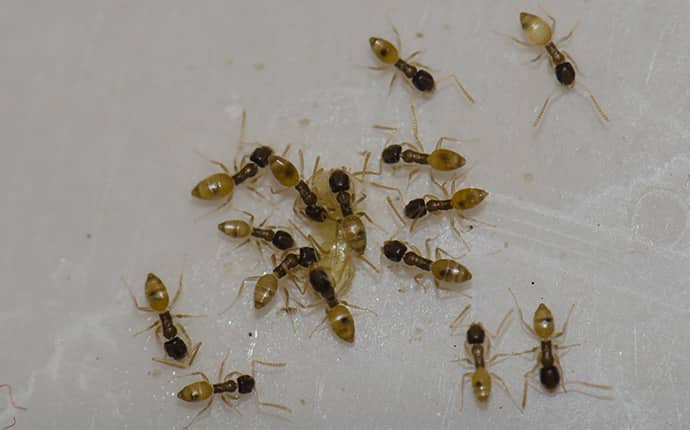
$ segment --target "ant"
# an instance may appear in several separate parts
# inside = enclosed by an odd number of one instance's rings
[[[570,317],[574,308],[574,303],[570,308],[565,322],[561,330],[554,334],[555,326],[553,314],[543,302],[538,306],[534,314],[532,327],[525,321],[522,311],[513,292],[509,290],[514,299],[524,329],[531,335],[539,340],[540,344],[523,352],[510,354],[518,355],[537,352],[537,362],[533,368],[524,374],[522,409],[526,407],[528,382],[530,377],[538,370],[540,383],[548,393],[554,393],[559,384],[566,393],[566,383],[563,377],[563,371],[556,351],[560,349],[566,349],[580,344],[561,345],[552,342],[565,335]],[[577,384],[609,391],[612,386],[596,384],[582,381],[568,381],[568,384]],[[602,398],[609,398],[590,393],[574,390],[593,397]]]
[[[415,143],[405,142],[389,145],[388,144],[398,131],[397,127],[376,124],[372,126],[377,129],[388,130],[392,132],[381,155],[378,171],[371,171],[367,170],[368,161],[371,154],[368,150],[365,154],[364,170],[356,174],[363,174],[380,175],[382,171],[382,164],[397,165],[402,161],[409,164],[426,165],[430,167],[429,173],[433,182],[439,185],[433,175],[434,170],[447,172],[459,169],[466,164],[465,158],[460,154],[452,150],[441,147],[444,141],[459,142],[457,138],[446,136],[439,137],[432,153],[425,153],[423,145],[419,137],[417,117],[414,105],[410,104],[410,108],[412,116],[412,130],[415,139]],[[420,168],[411,169],[408,179],[408,184],[419,169]],[[406,146],[410,148],[403,151]]]
[[[401,51],[401,39],[398,31],[393,25],[392,28],[396,36],[397,48],[390,42],[382,38],[376,37],[370,37],[369,42],[371,49],[376,56],[385,65],[377,66],[367,66],[372,70],[385,70],[393,66],[407,78],[406,83],[423,94],[430,95],[436,90],[436,84],[433,77],[426,69],[431,68],[418,62],[410,61],[422,52],[421,50],[415,51],[404,59],[400,58],[399,52]],[[453,78],[457,87],[464,95],[470,103],[475,103],[474,99],[464,87],[455,75],[452,74],[442,79]],[[395,72],[389,84],[389,93],[398,75]]]
[[[195,375],[200,376],[203,380],[191,383],[182,388],[176,395],[180,399],[189,402],[196,402],[203,401],[210,398],[206,406],[194,416],[191,422],[182,428],[187,429],[195,422],[197,418],[211,407],[215,398],[214,394],[219,394],[222,401],[229,406],[234,407],[230,400],[238,400],[241,394],[249,394],[254,391],[257,405],[271,407],[291,412],[290,408],[282,404],[263,402],[259,400],[259,396],[256,387],[256,364],[274,367],[285,367],[286,363],[269,362],[258,360],[252,360],[252,370],[251,375],[236,371],[231,372],[223,377],[224,367],[227,357],[221,362],[219,370],[217,383],[211,384],[207,375],[202,372],[193,372],[187,376]]]
[[[276,265],[274,260],[274,268],[272,272],[259,276],[254,276],[246,278],[242,281],[237,297],[239,298],[246,283],[252,281],[256,281],[254,292],[254,306],[257,310],[261,309],[273,299],[277,290],[279,280],[288,275],[291,275],[292,270],[300,266],[303,268],[309,268],[319,261],[320,257],[315,248],[311,247],[300,247],[299,254],[293,253],[286,253],[280,263]],[[289,292],[285,289],[286,300],[289,305]],[[305,290],[300,288],[300,292],[304,294]]]
[[[353,317],[347,306],[360,309],[359,307],[351,304],[343,300],[338,300],[334,287],[335,283],[333,276],[325,267],[315,267],[309,271],[308,277],[311,285],[315,292],[319,294],[326,302],[327,307],[326,311],[326,315],[319,325],[315,328],[312,334],[328,319],[332,329],[339,338],[351,343],[354,341],[355,331],[355,325]]]
[[[575,28],[555,43],[552,39],[556,26],[556,19],[547,13],[548,18],[552,21],[551,26],[541,17],[525,12],[520,12],[520,23],[527,41],[524,41],[512,36],[508,36],[514,41],[522,45],[530,47],[541,47],[545,49],[530,62],[539,62],[547,53],[550,64],[554,70],[557,81],[563,86],[569,88],[575,88],[575,81],[577,65],[573,58],[567,51],[558,49],[556,43],[560,44],[568,40],[574,32]],[[587,87],[580,83],[580,85],[589,96],[597,113],[606,121],[610,120],[592,93]],[[533,124],[534,128],[538,126],[554,93],[559,88],[556,88],[545,100]]]
[[[155,357],[151,360],[179,368],[186,368],[192,365],[202,343],[200,342],[193,346],[190,353],[186,344],[192,345],[191,338],[182,324],[173,322],[173,316],[177,318],[185,318],[194,317],[194,315],[184,314],[173,314],[169,311],[176,303],[182,290],[183,280],[183,273],[180,274],[179,285],[171,303],[166,288],[160,278],[152,273],[148,273],[145,285],[145,294],[150,307],[140,306],[130,289],[130,294],[137,309],[147,312],[153,312],[159,314],[159,319],[148,327],[135,334],[135,336],[155,328],[155,333],[159,342],[164,348],[167,355],[176,361]],[[178,336],[178,329],[182,334],[185,340]],[[167,341],[162,341],[161,332]]]
[[[495,363],[498,358],[506,357],[512,355],[504,353],[490,355],[492,339],[498,339],[507,327],[507,323],[513,311],[511,308],[501,321],[495,335],[490,334],[483,326],[481,322],[474,322],[470,324],[466,333],[466,339],[464,343],[465,357],[452,360],[452,362],[461,362],[474,368],[476,370],[467,372],[462,375],[460,387],[461,394],[460,411],[462,411],[464,403],[464,388],[467,378],[470,378],[474,396],[480,402],[487,402],[490,398],[492,386],[492,376],[500,383],[518,410],[520,409],[503,379],[495,373],[487,371],[487,367]],[[449,326],[453,334],[471,307],[468,303]]]
[[[7,388],[9,393],[8,392],[9,401],[12,407],[18,410],[24,411],[28,409],[17,404],[14,399],[12,390],[12,386],[8,384],[0,384],[0,388]],[[16,425],[16,417],[13,416],[10,424],[2,428],[2,430],[8,430]]]
[[[460,218],[464,219],[478,221],[465,215],[463,211],[471,209],[477,206],[488,196],[488,192],[479,188],[465,188],[455,191],[455,187],[456,179],[452,181],[450,196],[444,185],[440,184],[439,185],[447,199],[442,199],[430,194],[426,194],[421,198],[417,198],[409,201],[404,208],[404,213],[407,218],[413,220],[410,226],[410,232],[413,232],[415,226],[418,220],[422,218],[428,214],[443,211],[454,211]],[[455,220],[452,213],[449,214],[451,226],[458,237],[463,240],[465,246],[469,248],[460,232],[455,225]],[[388,203],[400,221],[405,225],[406,222],[395,207],[389,196],[387,199]]]
[[[421,253],[413,247],[411,252],[405,243],[397,240],[390,240],[385,242],[382,248],[382,252],[386,258],[393,262],[398,263],[402,261],[408,266],[417,268],[432,274],[434,283],[437,288],[441,288],[439,282],[462,283],[472,279],[472,274],[466,267],[455,260],[452,256],[442,249],[437,247],[435,253],[435,260],[428,259],[420,255]],[[426,273],[420,273],[414,276],[415,282],[419,285],[424,286],[420,280]],[[431,239],[426,239],[426,246],[427,255],[430,255],[430,250],[429,243]],[[452,259],[441,258],[443,254]]]
[[[253,227],[254,217],[251,213],[244,211],[240,211],[250,217],[249,222],[241,220],[227,220],[218,224],[218,229],[226,235],[232,238],[246,238],[246,240],[236,247],[238,248],[253,240],[261,254],[263,254],[260,240],[268,242],[280,250],[285,250],[293,248],[295,244],[294,238],[289,232],[282,230],[275,230],[275,226],[265,226],[266,220],[265,218],[258,227]]]

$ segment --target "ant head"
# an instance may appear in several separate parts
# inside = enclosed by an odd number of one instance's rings
[[[389,164],[395,164],[399,162],[401,157],[402,146],[397,144],[389,145],[389,146],[385,147],[382,153],[382,159],[384,163]]]
[[[480,323],[472,323],[469,328],[467,332],[467,340],[468,344],[472,345],[479,344],[483,344],[485,339],[485,331]]]
[[[148,273],[145,285],[145,294],[149,304],[152,309],[157,312],[164,312],[167,308],[169,304],[169,296],[165,286],[159,277],[152,273]]]
[[[283,230],[277,230],[272,240],[273,245],[277,248],[281,250],[286,250],[294,247],[295,243],[293,238],[291,234]]]
[[[570,62],[563,62],[565,63],[558,64],[555,68],[555,72],[558,82],[566,86],[570,86],[574,84],[575,78],[575,70]]]
[[[552,365],[547,367],[541,367],[539,376],[541,384],[549,390],[553,390],[559,386],[560,380],[560,375],[558,369]]]
[[[237,382],[238,392],[241,394],[247,394],[252,392],[255,386],[255,382],[254,378],[250,375],[242,375],[237,378]]]
[[[266,167],[268,165],[269,159],[273,152],[273,149],[268,146],[260,146],[253,151],[249,158],[255,164],[262,168]]]
[[[404,211],[405,216],[410,219],[415,219],[423,217],[427,214],[426,204],[423,198],[418,198],[412,200],[405,206]]]
[[[399,241],[395,240],[390,240],[383,243],[382,250],[385,256],[390,260],[394,262],[400,262],[407,251],[407,246],[403,243]]]
[[[541,303],[536,310],[534,314],[533,322],[533,326],[534,330],[538,336],[542,339],[549,339],[553,334],[555,328],[553,315],[549,308],[545,304]]]
[[[329,184],[330,188],[333,193],[338,193],[342,191],[346,191],[350,189],[350,179],[348,173],[341,169],[334,169],[329,178]]]
[[[420,69],[414,76],[411,81],[415,88],[422,92],[429,93],[433,92],[435,88],[435,84],[433,76],[428,72],[424,70]]]
[[[299,250],[299,264],[303,267],[307,268],[319,261],[319,255],[317,251],[312,247],[301,247]]]
[[[369,43],[372,50],[379,60],[387,64],[395,64],[399,59],[399,54],[397,48],[393,44],[386,40],[381,38],[375,37],[369,37]]]
[[[534,44],[541,45],[545,45],[551,41],[552,37],[552,30],[550,25],[538,16],[524,12],[520,12],[520,22],[524,33],[528,41]]]

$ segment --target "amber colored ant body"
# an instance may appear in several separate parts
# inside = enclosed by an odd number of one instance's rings
[[[433,93],[437,87],[433,77],[426,69],[430,68],[418,62],[410,61],[423,51],[417,50],[404,59],[400,57],[401,44],[400,35],[397,29],[393,27],[396,38],[397,48],[391,42],[379,37],[369,37],[369,43],[372,51],[379,60],[385,64],[381,66],[369,66],[368,68],[372,70],[385,70],[393,66],[407,78],[406,83],[421,93],[428,95]],[[447,78],[453,78],[457,87],[464,95],[470,103],[474,103],[474,99],[464,87],[455,75],[451,74]],[[389,92],[392,87],[398,75],[395,72],[389,84]]]
[[[225,198],[227,200],[217,208],[221,209],[229,204],[233,195],[234,187],[257,175],[258,171],[258,166],[252,162],[245,164],[236,174],[232,175],[227,167],[224,163],[210,159],[210,162],[220,167],[224,172],[213,174],[203,179],[192,189],[191,193],[194,197],[205,200],[214,200]]]
[[[228,220],[221,222],[218,226],[219,231],[232,238],[245,238],[246,240],[239,244],[238,248],[248,243],[249,241],[254,240],[260,253],[262,252],[260,241],[264,241],[270,243],[276,248],[280,250],[286,250],[294,247],[295,243],[294,239],[289,232],[282,230],[275,230],[275,226],[265,226],[266,219],[257,227],[253,226],[254,219],[253,215],[245,211],[241,211],[250,217],[249,222],[241,220]]]
[[[284,367],[287,363],[278,363],[255,360],[252,361],[252,371],[251,375],[236,371],[223,375],[226,358],[221,363],[218,375],[218,382],[214,384],[211,383],[207,375],[202,372],[192,372],[191,375],[201,376],[203,380],[191,383],[182,388],[176,395],[180,399],[189,402],[198,402],[210,399],[205,407],[196,414],[189,424],[184,427],[184,430],[188,428],[195,422],[197,418],[211,407],[215,398],[215,394],[220,394],[221,400],[229,406],[234,407],[230,400],[238,400],[241,394],[248,394],[255,392],[255,398],[257,405],[271,407],[291,412],[291,409],[286,406],[280,404],[263,402],[259,400],[258,392],[256,389],[256,364],[275,367]]]
[[[416,142],[404,142],[397,144],[386,145],[381,154],[378,171],[367,171],[368,160],[371,154],[367,151],[365,155],[364,169],[356,174],[363,174],[380,175],[382,170],[382,164],[397,165],[401,162],[426,166],[430,168],[429,173],[433,182],[438,183],[433,175],[433,170],[445,172],[457,170],[466,165],[466,159],[460,154],[452,150],[441,147],[444,141],[451,141],[456,142],[460,139],[447,136],[439,137],[432,153],[425,153],[423,145],[419,136],[417,117],[414,105],[410,104],[412,119],[412,130]],[[398,131],[397,127],[375,124],[374,128],[391,131],[391,136],[387,142],[389,142]],[[420,169],[416,168],[411,170],[408,179],[408,183]],[[405,146],[410,148],[402,150]]]
[[[418,250],[408,250],[408,246],[403,242],[396,240],[390,240],[383,243],[382,251],[385,257],[391,261],[396,263],[403,262],[408,266],[417,268],[425,272],[432,274],[434,283],[437,288],[441,288],[439,282],[445,282],[458,284],[468,281],[472,279],[472,273],[463,265],[453,259],[442,258],[442,254],[451,257],[448,253],[440,248],[436,248],[435,256],[435,260],[423,257]],[[423,285],[420,280],[425,274],[420,272],[414,279],[418,284]],[[426,241],[427,254],[430,254],[429,240]]]
[[[256,281],[254,292],[254,307],[258,310],[264,308],[274,297],[279,285],[279,280],[291,274],[291,272],[299,266],[303,268],[309,268],[319,261],[320,257],[317,251],[312,247],[300,247],[299,254],[293,253],[288,253],[284,255],[281,262],[275,266],[272,272],[259,276],[248,277],[243,280],[237,295],[238,299],[241,294],[246,283],[252,281]],[[285,288],[286,300],[289,303],[289,293]]]
[[[576,84],[575,79],[576,75],[575,70],[577,66],[574,60],[567,51],[559,49],[556,45],[566,41],[571,37],[575,29],[571,30],[567,35],[554,42],[552,39],[556,26],[555,18],[547,14],[552,23],[551,25],[538,16],[525,12],[520,12],[520,22],[527,42],[510,36],[512,40],[522,45],[532,47],[541,47],[545,49],[530,62],[536,62],[540,60],[547,54],[557,80],[563,87],[574,88]],[[609,121],[608,117],[601,107],[596,99],[589,89],[580,83],[585,92],[589,95],[595,109],[604,121]],[[545,100],[533,124],[536,128],[542,118],[554,92],[545,99]]]
[[[566,383],[556,350],[566,349],[579,344],[561,345],[552,342],[565,335],[570,317],[574,308],[574,303],[571,308],[560,332],[554,333],[555,329],[554,317],[549,308],[543,302],[538,306],[534,314],[532,327],[525,321],[522,311],[512,290],[510,291],[515,301],[523,328],[531,335],[539,340],[540,344],[528,350],[511,355],[518,355],[537,352],[537,362],[533,368],[524,374],[522,409],[526,406],[528,382],[529,378],[539,369],[539,382],[548,393],[554,393],[559,384],[566,393]],[[610,391],[611,386],[579,381],[568,381],[568,384],[577,384]],[[593,397],[602,398],[608,398],[590,393],[574,390]]]
[[[187,344],[192,345],[192,340],[182,324],[173,322],[173,318],[186,318],[194,316],[187,314],[173,314],[169,311],[175,304],[181,294],[183,279],[183,274],[180,275],[178,289],[171,302],[166,288],[160,278],[152,273],[148,273],[145,285],[145,294],[150,307],[140,306],[130,290],[130,294],[137,309],[147,312],[158,313],[159,319],[149,326],[136,334],[140,334],[154,328],[157,339],[164,348],[167,355],[176,361],[155,357],[151,360],[179,368],[186,368],[192,365],[202,343],[198,343],[189,350]],[[178,336],[178,328],[185,340]],[[161,333],[166,340],[165,343],[161,337]]]
[[[455,191],[455,181],[453,179],[451,189],[451,196],[447,191],[444,185],[439,184],[444,194],[447,198],[441,199],[432,194],[428,194],[421,198],[417,198],[408,202],[404,208],[405,217],[412,220],[409,229],[412,233],[417,222],[428,214],[437,213],[443,211],[452,211],[458,216],[463,219],[478,221],[465,215],[463,211],[471,209],[477,206],[488,196],[488,192],[479,188],[465,188]],[[389,196],[387,198],[388,203],[400,221],[405,225],[405,221],[398,211]],[[458,237],[465,241],[460,232],[455,225],[455,221],[453,213],[449,213],[451,226]]]
[[[467,378],[470,378],[474,396],[481,403],[487,402],[490,398],[492,387],[492,376],[500,383],[518,410],[520,409],[503,379],[495,373],[487,370],[489,366],[495,363],[497,359],[512,355],[507,353],[491,354],[492,339],[498,339],[507,326],[507,322],[512,312],[512,308],[506,314],[499,325],[495,335],[490,335],[481,322],[474,322],[470,324],[466,333],[466,339],[464,343],[465,356],[452,361],[457,362],[462,362],[474,368],[474,371],[468,371],[462,375],[460,386],[461,393],[460,410],[462,411],[464,403],[464,388]],[[472,306],[467,304],[449,326],[453,332],[460,326],[460,322]]]

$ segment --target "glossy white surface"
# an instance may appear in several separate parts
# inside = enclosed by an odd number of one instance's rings
[[[264,400],[284,403],[293,409],[287,420],[256,411],[252,398],[239,402],[239,415],[218,401],[197,428],[686,428],[690,393],[688,184],[690,7],[687,1],[549,1],[544,5],[558,20],[557,37],[580,23],[567,47],[584,73],[577,76],[593,90],[612,120],[602,126],[587,99],[575,93],[561,95],[537,131],[530,124],[555,81],[547,63],[525,64],[536,53],[494,33],[520,34],[518,15],[522,8],[541,14],[536,3],[496,2],[204,2],[4,2],[0,16],[1,77],[0,236],[2,240],[0,321],[3,350],[0,383],[11,383],[26,412],[10,410],[0,395],[0,427],[16,416],[18,428],[182,428],[198,409],[175,399],[175,392],[194,379],[149,359],[162,353],[153,335],[131,336],[152,321],[133,308],[123,277],[141,300],[146,272],[155,271],[173,290],[185,256],[186,287],[177,308],[179,312],[206,313],[209,318],[184,321],[193,338],[205,342],[194,368],[215,377],[220,360],[229,351],[229,368],[248,371],[251,358],[288,362],[287,368],[262,372],[258,382]],[[240,279],[269,269],[250,246],[237,251],[214,227],[218,221],[238,215],[231,211],[194,221],[213,206],[196,203],[188,193],[197,180],[217,170],[194,152],[230,163],[236,154],[241,110],[249,111],[248,138],[282,149],[289,143],[305,149],[308,167],[319,153],[325,166],[359,166],[361,150],[381,151],[385,137],[371,123],[401,125],[401,137],[410,139],[409,90],[399,81],[387,97],[388,73],[371,72],[357,65],[376,65],[366,42],[371,34],[393,39],[388,18],[402,31],[404,53],[426,48],[420,60],[444,73],[455,72],[478,101],[471,106],[451,87],[417,104],[422,138],[429,149],[440,135],[479,139],[456,146],[474,166],[466,181],[492,193],[475,216],[496,227],[479,226],[465,236],[472,249],[463,261],[472,271],[473,316],[492,330],[513,303],[507,288],[512,287],[529,317],[541,299],[550,306],[560,327],[572,302],[576,304],[566,342],[582,343],[561,358],[568,378],[613,385],[613,400],[603,401],[572,393],[551,398],[530,390],[527,410],[521,416],[495,382],[492,402],[480,408],[466,386],[465,410],[458,412],[460,366],[450,362],[461,350],[462,336],[451,337],[447,325],[468,300],[460,295],[422,291],[406,273],[385,268],[379,276],[359,266],[348,301],[374,309],[376,315],[356,310],[356,344],[342,344],[325,328],[309,338],[323,311],[295,316],[294,328],[275,302],[267,312],[255,316],[249,290],[228,314],[216,315],[234,299]],[[267,202],[238,189],[232,205],[282,224],[290,217],[291,195],[270,195],[270,178],[262,180]],[[464,252],[442,217],[408,239],[422,248],[424,239],[441,233],[437,243],[455,255]],[[495,367],[519,402],[523,375],[534,363],[518,356]],[[368,190],[365,210],[391,232],[397,225],[379,190]],[[518,351],[534,345],[515,319],[495,350]],[[368,257],[379,264],[379,245],[389,236],[370,227]],[[424,174],[404,193],[407,199],[433,190]],[[406,172],[386,172],[381,182],[404,185]]]

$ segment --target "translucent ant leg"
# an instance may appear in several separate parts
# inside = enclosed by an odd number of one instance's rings
[[[564,43],[569,40],[578,26],[579,24],[579,20],[578,20],[571,30],[564,36],[557,40],[556,44],[560,44]]]
[[[140,306],[135,296],[130,289],[129,291],[128,289],[131,298],[136,308],[141,311],[150,312],[155,312],[151,307],[145,306]],[[125,282],[125,285],[128,285],[124,279],[123,277],[123,282]]]
[[[8,390],[8,395],[10,402],[13,408],[21,410],[27,410],[27,408],[19,405],[14,401],[12,386],[8,384],[0,384],[0,389],[6,387]]]
[[[401,37],[399,32],[396,27],[392,24],[391,25],[392,29],[395,35],[397,46],[398,51],[401,52],[402,46],[401,41]]]
[[[135,333],[133,336],[137,336],[152,329],[158,325],[160,325],[160,320],[157,320],[149,326],[144,329],[140,330],[140,331]]]
[[[522,401],[522,410],[524,410],[526,406],[527,396],[528,381],[530,376],[539,368],[539,363],[537,363],[532,369],[524,374],[523,398]]]
[[[379,66],[364,66],[371,70],[380,71],[385,70],[391,67],[390,65],[383,65]]]
[[[12,419],[11,423],[10,423],[2,428],[2,430],[8,430],[12,428],[16,425],[16,417],[13,416]]]
[[[609,121],[609,117],[607,115],[603,110],[598,102],[588,87],[587,87],[583,84],[579,82],[575,84],[578,85],[582,87],[582,88],[589,96],[597,113],[601,116],[601,118],[607,122]]]
[[[324,317],[320,323],[316,326],[310,334],[309,337],[311,338],[316,331],[326,322],[327,318],[327,316],[324,316]],[[310,307],[309,304],[308,307]]]
[[[258,389],[255,388],[255,398],[257,405],[260,405],[280,409],[288,412],[292,412],[290,408],[284,405],[275,403],[264,402],[260,401]],[[256,364],[260,364],[265,366],[278,367],[282,367],[286,366],[286,363],[280,362],[270,362],[259,360],[252,360],[252,375],[256,380]]]
[[[455,84],[458,89],[465,97],[470,103],[470,104],[474,104],[475,103],[475,99],[474,98],[467,90],[455,74],[451,74],[443,78],[439,79],[439,82],[449,78],[452,78]]]
[[[557,333],[553,336],[553,339],[556,339],[560,337],[565,335],[567,331],[567,327],[571,316],[575,306],[575,304],[572,304],[569,310],[568,314],[561,331]]]
[[[387,195],[386,199],[389,205],[394,212],[397,217],[401,222],[404,226],[406,223],[406,222],[400,214],[397,209],[394,205],[389,195],[388,197]]]
[[[425,50],[421,49],[413,52],[404,59],[404,61],[408,62],[412,60],[415,57],[425,52]]]
[[[513,297],[516,306],[518,310],[518,312],[523,328],[527,330],[527,332],[531,334],[533,336],[539,339],[539,337],[534,330],[526,321],[524,317],[523,313],[515,295],[511,288],[508,288],[510,293]],[[513,354],[516,355],[520,355],[518,354]]]
[[[467,313],[470,309],[471,308],[471,304],[467,304],[454,319],[450,324],[449,326],[451,329],[451,334],[455,334],[455,330],[460,324],[462,320]]]
[[[503,378],[493,372],[490,372],[490,375],[496,379],[501,385],[508,396],[511,400],[515,407],[522,413],[522,411],[519,406],[515,399],[512,395],[507,385],[503,379]]]
[[[195,415],[191,421],[185,426],[184,425],[183,430],[185,430],[189,429],[196,420],[205,412],[212,406],[215,396],[212,396],[209,401],[207,405]]]
[[[390,95],[392,92],[392,90],[394,83],[396,80],[398,76],[398,74],[396,73],[394,73],[390,81],[388,89],[388,94]]]
[[[254,282],[260,278],[262,276],[253,276],[245,278],[242,282],[239,289],[235,299],[231,302],[232,303],[217,315],[222,315],[235,305],[235,304],[240,297],[243,290],[247,282]]]
[[[535,57],[528,61],[531,63],[535,63],[539,61],[545,57],[543,56],[547,53],[544,51],[543,51]]]
[[[178,279],[178,287],[176,292],[168,308],[168,309],[172,309],[175,305],[180,295],[183,288],[184,269],[184,265],[185,263],[183,260],[183,268]]]
[[[551,99],[555,93],[559,88],[557,86],[547,97],[544,102],[538,114],[533,123],[533,127],[537,127],[539,124],[549,104]]]
[[[456,226],[455,223],[455,219],[452,214],[449,214],[449,216],[451,227],[454,232],[460,240],[461,240],[468,251],[472,249],[464,238],[460,231]]]
[[[467,378],[471,376],[473,372],[470,371],[463,374],[461,378],[460,387],[461,398],[459,411],[461,412],[463,411],[464,403],[464,388],[466,381]]]

